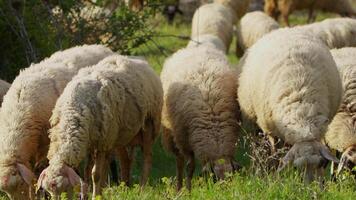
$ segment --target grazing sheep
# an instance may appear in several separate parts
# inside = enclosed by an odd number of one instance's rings
[[[215,3],[210,4],[205,4],[195,11],[192,22],[192,30],[191,37],[199,40],[199,36],[202,35],[209,34],[217,36],[223,41],[227,50],[228,50],[232,40],[233,32],[233,18],[231,13],[229,9],[222,5]]]
[[[236,102],[236,74],[230,69],[227,58],[221,51],[202,45],[202,46],[187,48],[181,50],[176,53],[165,62],[161,75],[162,85],[163,83],[164,99],[162,121],[164,126],[163,141],[164,148],[176,155],[177,173],[177,190],[181,189],[182,185],[184,162],[188,159],[187,172],[187,188],[191,189],[191,181],[195,168],[195,157],[201,161],[204,170],[212,170],[218,179],[224,179],[224,172],[232,172],[235,166],[233,159],[237,141],[237,130],[238,106]]]
[[[294,27],[293,29],[301,30],[319,37],[330,49],[347,47],[356,46],[356,19],[346,18],[336,18],[332,19],[327,19],[321,22],[311,24],[302,26]]]
[[[237,21],[237,19],[241,18],[247,12],[249,8],[250,2],[250,0],[214,0],[214,3],[219,3],[225,6],[230,8],[234,12],[232,12],[234,19],[233,23],[235,24]]]
[[[159,78],[146,62],[139,59],[133,59],[123,56],[116,55],[106,58],[94,66],[83,69],[68,84],[59,98],[53,111],[51,119],[50,140],[50,148],[48,152],[49,166],[42,172],[37,185],[49,191],[54,197],[65,191],[70,192],[72,188],[80,182],[80,178],[73,169],[78,167],[81,161],[91,155],[94,159],[94,165],[92,170],[93,190],[93,198],[101,193],[101,188],[105,180],[110,155],[116,149],[125,147],[141,133],[144,157],[141,183],[143,184],[147,181],[152,162],[152,149],[153,141],[159,132],[163,98],[162,86]]]
[[[313,15],[313,11],[316,7],[316,9],[320,9],[324,11],[333,12],[340,14],[343,16],[351,16],[356,14],[356,13],[351,4],[349,0],[265,0],[265,12],[277,20],[280,14],[282,15],[284,22],[289,27],[289,22],[288,17],[294,10],[309,9],[309,13],[308,22],[311,22],[315,20],[315,18]]]
[[[6,93],[9,89],[11,85],[10,83],[9,85],[9,83],[5,81],[0,79],[0,106],[3,100],[3,98]]]
[[[263,37],[245,53],[238,67],[242,69],[239,79],[238,96],[244,122],[256,122],[267,135],[278,137],[293,146],[282,160],[279,170],[283,169],[290,161],[297,167],[306,167],[306,182],[313,180],[315,175],[319,175],[322,171],[321,166],[326,160],[338,161],[321,142],[329,122],[336,113],[341,100],[341,82],[334,62],[328,48],[317,38],[304,33],[287,29],[274,31]]]
[[[53,108],[57,99],[66,85],[78,71],[81,68],[95,64],[99,61],[112,53],[108,48],[100,45],[88,45],[76,47],[55,53],[50,57],[37,64],[32,65],[19,73],[4,98],[0,114],[0,189],[8,194],[11,199],[30,199],[28,189],[33,190],[32,184],[35,177],[33,171],[38,169],[47,161],[45,157],[48,149],[48,137],[47,130],[49,126],[49,119]]]
[[[252,12],[248,13],[242,17],[238,24],[237,29],[236,55],[240,57],[241,57],[246,49],[250,47],[258,40],[263,36],[270,32],[279,28],[279,25],[274,19],[267,15],[263,12],[259,11],[254,11],[256,12]]]
[[[222,40],[218,37],[214,35],[208,34],[204,34],[206,35],[201,35],[196,38],[194,38],[189,42],[187,46],[188,48],[192,47],[196,47],[202,45],[208,45],[223,52],[225,52],[227,51],[225,45]]]
[[[344,93],[342,103],[336,115],[329,126],[328,130],[325,136],[325,140],[328,146],[338,151],[343,153],[341,159],[338,170],[339,173],[344,167],[349,167],[351,170],[356,164],[356,128],[355,124],[356,118],[356,96],[355,92],[356,72],[356,48],[344,48],[342,49],[335,49],[331,51],[333,57],[338,67],[342,81]]]

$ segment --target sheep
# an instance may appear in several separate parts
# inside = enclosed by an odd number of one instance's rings
[[[0,79],[0,104],[2,103],[3,99],[3,97],[9,89],[11,85],[10,83],[9,85],[9,83],[5,81]]]
[[[87,156],[91,156],[95,159],[92,171],[93,189],[93,198],[101,193],[101,187],[104,180],[110,154],[119,148],[125,148],[138,134],[142,134],[144,161],[141,183],[144,184],[147,180],[152,163],[152,142],[159,132],[163,100],[162,86],[159,78],[149,66],[147,62],[140,59],[133,59],[118,55],[114,55],[106,58],[94,66],[83,69],[67,85],[57,102],[50,120],[51,127],[49,136],[51,141],[48,153],[49,165],[41,174],[37,184],[50,192],[52,196],[56,196],[65,191],[70,192],[73,186],[77,185],[81,180],[74,170]]]
[[[230,8],[233,10],[234,22],[233,21],[234,25],[237,21],[237,19],[241,18],[247,12],[249,8],[250,2],[252,0],[214,0],[214,3],[218,3]]]
[[[325,134],[328,123],[336,113],[341,100],[341,82],[339,76],[335,76],[338,72],[329,50],[317,37],[301,32],[289,29],[275,30],[262,38],[245,53],[238,66],[241,70],[238,81],[238,99],[244,124],[256,123],[266,135],[277,137],[281,139],[286,143],[293,146],[281,161],[279,172],[291,162],[299,168],[306,166],[305,181],[308,182],[314,179],[314,175],[320,175],[323,170],[321,166],[326,160],[338,161],[321,142]]]
[[[201,35],[196,38],[194,38],[188,43],[187,48],[194,47],[201,45],[209,45],[214,48],[223,52],[226,52],[226,47],[222,40],[218,37],[214,35],[208,34],[204,34],[206,35]]]
[[[333,57],[338,67],[342,81],[344,93],[341,105],[336,115],[329,126],[325,138],[326,143],[329,147],[338,151],[342,153],[340,163],[337,172],[339,173],[343,168],[347,166],[351,169],[356,165],[356,142],[355,119],[355,115],[356,109],[355,105],[356,99],[355,92],[354,88],[355,88],[354,82],[356,81],[356,48],[344,48],[340,49],[335,49],[331,51]]]
[[[338,13],[344,16],[351,16],[356,14],[356,12],[353,8],[349,0],[265,0],[265,12],[277,20],[280,14],[282,15],[284,22],[289,27],[289,22],[288,18],[290,13],[291,13],[295,10],[305,9],[309,9],[309,13],[308,22],[311,22],[315,20],[313,13],[314,8],[320,9],[326,11]]]
[[[332,19],[327,19],[321,22],[316,23],[307,25],[294,27],[296,29],[303,31],[307,33],[311,33],[319,37],[330,49],[337,48],[356,46],[356,19],[346,18],[336,18]]]
[[[32,183],[35,178],[34,170],[39,170],[46,161],[46,155],[48,147],[48,136],[46,131],[49,126],[49,119],[53,108],[57,99],[66,85],[77,72],[81,68],[95,64],[102,59],[113,53],[107,48],[100,45],[84,45],[57,52],[50,57],[37,64],[33,64],[28,68],[20,72],[12,84],[4,98],[0,114],[0,189],[8,194],[11,199],[26,199],[33,198],[33,196],[29,197],[29,193],[33,194],[33,190]]]
[[[248,13],[242,17],[238,24],[237,29],[237,35],[236,33],[237,38],[236,47],[236,56],[241,57],[246,49],[250,47],[258,40],[263,36],[268,33],[279,28],[279,25],[274,19],[267,15],[263,12],[259,11],[254,11],[256,12],[252,12]],[[253,26],[250,25],[253,24]]]
[[[199,36],[202,35],[209,34],[217,36],[224,42],[227,52],[232,41],[233,31],[233,16],[228,8],[220,4],[216,3],[211,4],[205,4],[195,11],[192,22],[192,29],[191,38],[199,39]]]
[[[218,179],[224,179],[224,172],[232,172],[235,168],[233,157],[237,142],[238,110],[238,106],[236,102],[236,73],[229,66],[228,61],[224,53],[208,46],[200,45],[202,46],[187,48],[180,50],[166,60],[161,75],[164,94],[164,99],[162,115],[162,122],[164,129],[162,139],[163,145],[167,151],[171,152],[176,156],[177,176],[177,189],[180,190],[182,186],[184,160],[188,160],[187,171],[187,188],[191,189],[191,181],[195,168],[195,157],[202,163],[203,171],[212,170]]]

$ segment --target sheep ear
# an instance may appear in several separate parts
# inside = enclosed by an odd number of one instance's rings
[[[17,168],[19,171],[21,176],[26,183],[31,186],[32,182],[32,181],[35,177],[35,176],[31,170],[29,169],[24,165],[20,163],[17,163]]]
[[[68,177],[69,181],[73,187],[74,186],[77,185],[81,183],[81,179],[80,177],[71,167],[65,166],[65,169],[64,170]]]
[[[280,164],[277,170],[278,173],[284,169],[284,168],[288,166],[290,162],[294,159],[294,148],[292,147],[282,159]]]
[[[38,179],[36,189],[36,194],[38,191],[42,186],[43,179],[44,179],[46,175],[46,170],[48,169],[46,169],[42,171]]]
[[[339,160],[333,155],[331,153],[327,147],[323,146],[322,145],[321,151],[321,155],[328,160],[336,163],[339,163]]]

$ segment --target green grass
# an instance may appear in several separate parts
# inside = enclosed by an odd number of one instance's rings
[[[304,185],[296,171],[290,171],[282,175],[281,177],[273,174],[261,177],[262,176],[253,175],[252,171],[246,170],[231,176],[229,180],[217,183],[213,183],[212,179],[205,180],[198,176],[200,169],[198,168],[194,177],[192,190],[190,193],[185,190],[177,193],[175,189],[175,158],[164,151],[158,139],[154,147],[153,158],[153,167],[148,186],[143,189],[136,185],[131,188],[126,187],[122,185],[106,188],[104,193],[102,199],[138,199],[143,200],[164,199],[212,199],[216,200],[233,199],[326,199],[334,200],[335,199],[356,199],[356,180],[349,177],[342,180],[338,180],[334,182],[327,180],[323,189],[316,183],[309,185]],[[165,59],[179,49],[184,47],[189,41],[175,36],[190,36],[190,24],[179,22],[169,26],[161,17],[152,22],[155,26],[155,30],[159,31],[160,35],[138,49],[135,53],[136,55],[145,56],[157,73],[160,73]],[[306,23],[307,15],[303,12],[298,12],[290,17],[291,24],[293,25]],[[134,165],[133,176],[134,182],[138,183],[141,165],[140,161],[142,157],[139,151],[137,151],[137,160]],[[240,162],[248,169],[248,158],[244,153],[244,148],[240,145],[236,156]],[[233,65],[237,63],[239,59],[234,55],[235,47],[235,39],[230,48],[228,58]],[[335,15],[319,13],[317,19],[318,21]],[[5,196],[0,194],[0,200],[8,199]]]

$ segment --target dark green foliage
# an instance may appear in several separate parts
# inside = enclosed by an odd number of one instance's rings
[[[106,45],[122,54],[130,54],[139,46],[144,43],[152,37],[154,33],[148,25],[148,20],[152,18],[162,7],[162,1],[156,0],[151,0],[146,3],[142,11],[132,11],[121,1],[116,1],[100,0],[94,3],[90,1],[78,0],[0,0],[0,78],[10,81],[18,74],[19,69],[27,67],[32,63],[38,62],[44,58],[59,50],[68,48],[76,45],[101,43]]]

